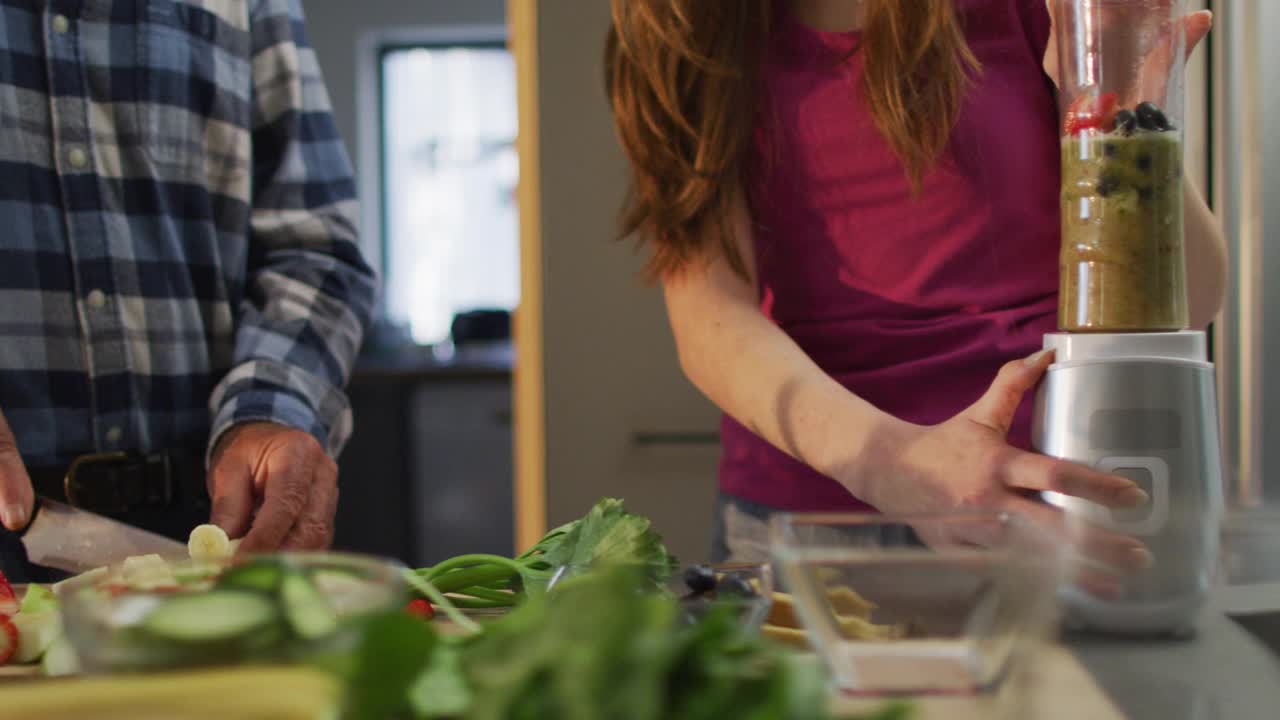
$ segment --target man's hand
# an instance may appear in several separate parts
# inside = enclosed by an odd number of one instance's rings
[[[261,551],[278,549],[324,549],[332,543],[333,522],[338,500],[337,467],[313,436],[305,432],[272,423],[260,422],[235,426],[220,439],[213,453],[208,483],[212,506],[211,523],[220,526],[233,538],[244,536],[240,551]]]
[[[34,494],[29,476],[19,452],[14,435],[3,415],[0,413],[0,520],[6,528],[15,532],[25,528],[30,517],[34,501]]]

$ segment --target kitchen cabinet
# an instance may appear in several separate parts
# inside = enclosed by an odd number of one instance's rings
[[[475,378],[442,383],[425,383],[416,388],[412,394],[409,419],[415,438],[409,450],[413,471],[410,478],[409,497],[414,512],[409,537],[413,556],[422,564],[432,564],[453,556],[470,553],[511,554],[514,549],[512,511],[512,476],[511,389],[507,378]]]
[[[357,371],[348,389],[355,420],[355,432],[339,460],[341,496],[336,521],[335,548],[395,557],[417,568],[455,554],[475,552],[510,554],[513,548],[511,397],[510,356],[477,360],[463,357],[446,362],[425,361],[406,364],[369,363]]]

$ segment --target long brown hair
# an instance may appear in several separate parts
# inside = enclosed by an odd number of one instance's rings
[[[620,221],[623,236],[636,235],[651,246],[649,277],[667,277],[701,254],[709,243],[717,243],[734,270],[745,276],[747,270],[731,235],[730,216],[749,158],[758,109],[760,76],[776,0],[612,0],[612,23],[606,47],[606,84],[616,128],[632,166],[632,187]],[[946,147],[971,73],[979,67],[965,40],[951,0],[867,0],[860,50],[864,55],[863,92],[877,128],[902,162],[907,176],[915,190]]]

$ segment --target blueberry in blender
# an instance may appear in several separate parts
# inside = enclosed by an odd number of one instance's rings
[[[1154,103],[1148,102],[1143,102],[1138,104],[1136,111],[1137,123],[1142,129],[1152,131],[1164,131],[1172,129],[1168,119],[1164,113]]]
[[[1135,111],[1124,109],[1117,112],[1115,119],[1114,129],[1119,132],[1125,135],[1130,135],[1138,128],[1138,119]]]

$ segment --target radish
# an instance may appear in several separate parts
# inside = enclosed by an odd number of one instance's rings
[[[9,582],[2,572],[0,572],[0,615],[10,616],[16,614],[19,610],[19,602],[13,589]]]
[[[16,651],[18,645],[19,637],[17,629],[10,619],[7,615],[0,615],[0,665],[7,664],[13,656]]]
[[[409,602],[405,609],[410,615],[421,618],[425,620],[431,620],[434,616],[434,609],[428,601],[419,597]]]

